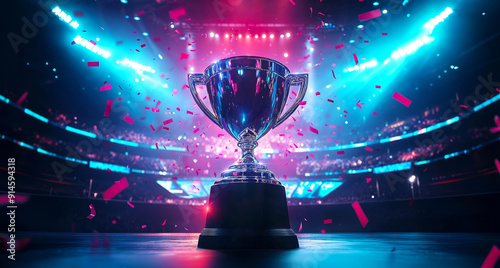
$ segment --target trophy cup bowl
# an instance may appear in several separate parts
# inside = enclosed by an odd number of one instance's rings
[[[211,186],[206,225],[199,237],[198,247],[214,249],[259,248],[289,249],[298,247],[297,237],[290,228],[287,207],[285,189],[269,169],[255,158],[254,151],[258,144],[257,140],[282,123],[296,110],[306,93],[308,74],[291,74],[288,68],[275,60],[252,56],[238,56],[220,60],[206,68],[203,74],[188,74],[190,90],[196,103],[209,119],[236,139],[242,152],[240,158],[226,170],[221,173],[221,177]],[[282,114],[292,85],[301,86],[296,99],[287,111]],[[196,85],[205,85],[213,113],[206,107],[200,98],[196,89]]]

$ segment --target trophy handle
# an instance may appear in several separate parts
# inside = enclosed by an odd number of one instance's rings
[[[290,89],[290,86],[295,85],[300,85],[300,90],[296,99],[292,106],[289,109],[289,110],[279,117],[274,127],[273,128],[277,127],[278,126],[285,121],[288,117],[292,115],[294,111],[298,108],[299,104],[303,99],[305,95],[307,89],[308,81],[308,74],[288,74],[285,78],[285,88],[287,92],[286,97],[288,97],[288,93]],[[285,102],[286,104],[286,99]]]
[[[207,76],[206,76],[202,74],[188,74],[188,83],[190,87],[190,91],[196,103],[209,119],[221,128],[223,128],[221,123],[217,116],[208,109],[200,99],[198,94],[196,90],[196,86],[197,84],[201,84],[206,86],[207,80]]]

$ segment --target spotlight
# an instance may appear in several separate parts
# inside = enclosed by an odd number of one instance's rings
[[[378,6],[379,4],[379,2],[374,2],[373,4],[374,6]]]
[[[360,29],[364,27],[364,25],[358,25],[357,28]]]
[[[258,38],[258,35],[256,33],[254,37],[257,38]]]
[[[262,34],[262,38],[266,38],[266,34]]]
[[[219,36],[219,34],[215,34],[215,37],[218,38]]]
[[[286,35],[282,34],[281,33],[280,38],[284,38],[284,36]]]
[[[239,33],[238,38],[242,38],[242,35],[240,34]]]
[[[387,10],[384,9],[382,12],[383,14],[387,14]]]
[[[225,34],[225,37],[228,38],[229,36],[229,34]]]
[[[415,181],[416,177],[415,175],[411,175],[409,178],[409,181],[412,183]]]
[[[286,33],[286,37],[290,37],[290,33]]]
[[[271,33],[270,38],[274,38],[274,34],[272,34]]]
[[[212,32],[210,33],[210,37],[214,37],[215,34]]]
[[[288,57],[288,53],[284,53],[284,57]]]
[[[173,28],[175,27],[174,24],[171,24],[170,27]]]
[[[249,39],[250,37],[249,33],[248,35],[247,33],[246,38]]]

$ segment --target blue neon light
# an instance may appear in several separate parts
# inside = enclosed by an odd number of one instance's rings
[[[368,173],[374,171],[370,168],[366,169],[354,170],[348,170],[347,173],[349,174],[353,174]]]
[[[28,148],[34,150],[34,147],[30,145],[23,142],[19,142],[19,145],[22,147]]]
[[[49,121],[48,119],[26,108],[25,107],[24,112],[27,114],[45,123],[48,123]]]
[[[431,162],[430,160],[422,160],[424,161],[419,161],[414,163],[414,165],[418,165],[416,166],[421,165],[427,164]]]
[[[6,103],[9,103],[11,101],[9,99],[1,95],[0,96],[0,100]]]
[[[64,128],[68,131],[85,136],[93,138],[96,138],[97,136],[96,134],[85,131],[68,126],[67,126]]]
[[[90,161],[89,163],[89,167],[93,169],[106,170],[108,169],[113,172],[125,173],[129,174],[130,172],[130,168],[123,166],[116,165],[112,164],[99,162],[95,161]]]
[[[55,153],[49,152],[43,149],[39,148],[37,148],[37,152],[51,156],[57,157],[57,155]]]
[[[404,162],[400,163],[389,165],[379,167],[375,167],[373,170],[373,173],[378,174],[382,173],[395,172],[393,171],[407,170],[411,168],[411,162]]]
[[[484,108],[494,102],[498,101],[500,98],[500,94],[497,94],[497,95],[490,99],[485,101],[482,103],[474,107],[474,109],[473,109],[475,112],[480,110]]]
[[[115,139],[111,138],[110,141],[110,142],[119,144],[128,146],[137,147],[139,146],[139,144],[135,142],[132,142],[123,140]]]
[[[83,164],[87,165],[88,163],[88,161],[78,159],[67,157],[65,157],[66,160],[74,162]]]

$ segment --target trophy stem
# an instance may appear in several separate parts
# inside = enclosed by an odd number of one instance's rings
[[[254,154],[254,149],[258,146],[258,142],[256,140],[256,134],[252,131],[247,128],[241,133],[239,135],[240,140],[239,140],[237,145],[242,151],[241,157],[240,158],[237,162],[237,164],[252,163],[259,163]]]

